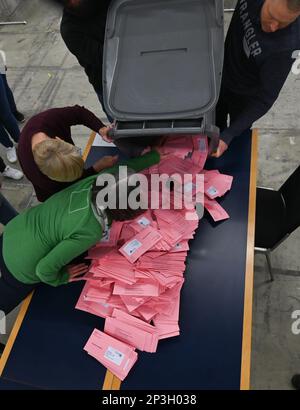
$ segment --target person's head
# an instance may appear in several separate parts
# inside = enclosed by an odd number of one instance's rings
[[[129,184],[130,177],[135,177],[136,173],[131,169],[127,167],[127,177],[120,177],[118,170],[114,173],[110,174],[108,181],[105,174],[100,174],[93,184],[91,192],[91,199],[94,206],[103,213],[104,212],[111,217],[112,220],[119,221],[131,220],[137,217],[141,214],[145,212],[146,209],[140,205],[141,190],[139,184],[133,185]],[[101,176],[105,177],[101,182]],[[111,199],[110,201],[109,195],[111,195]]]
[[[88,18],[93,17],[99,13],[101,9],[101,2],[104,0],[64,0],[64,5],[66,10],[70,13],[80,18]]]
[[[261,25],[263,31],[269,33],[277,31],[281,29],[285,28],[295,21],[300,15],[300,0],[265,0],[261,13]]]
[[[34,145],[33,150],[33,155],[35,162],[42,173],[51,179],[60,182],[73,182],[81,177],[84,167],[84,162],[78,150],[78,148],[71,144],[65,142],[58,138],[54,139],[48,138]]]

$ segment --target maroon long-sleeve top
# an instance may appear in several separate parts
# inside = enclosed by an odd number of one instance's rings
[[[92,112],[81,106],[76,105],[71,107],[49,109],[31,118],[24,127],[21,133],[18,145],[18,158],[23,171],[27,178],[33,184],[38,200],[43,202],[57,192],[71,185],[71,183],[63,183],[52,180],[41,172],[34,160],[31,142],[33,135],[42,132],[46,134],[51,138],[58,137],[65,141],[74,145],[71,135],[71,126],[79,125],[83,125],[96,132],[101,128],[105,126]],[[84,170],[81,179],[91,175],[95,173],[94,169],[91,167]]]

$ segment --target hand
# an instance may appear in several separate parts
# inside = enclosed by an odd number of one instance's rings
[[[144,149],[141,154],[142,155],[144,155],[150,152],[152,148],[149,146],[148,146],[145,148]]]
[[[82,263],[80,264],[72,265],[68,265],[67,268],[67,272],[69,275],[69,282],[71,282],[81,275],[83,275],[88,272],[89,268],[90,267],[86,264]]]
[[[109,168],[115,165],[118,160],[118,155],[114,156],[105,156],[100,159],[94,163],[93,167],[96,173],[97,173],[103,170],[104,169]]]
[[[107,126],[100,128],[99,133],[103,140],[110,143],[111,142],[114,140],[110,137],[108,135],[109,130],[110,130],[114,127],[111,125],[109,126]]]
[[[215,153],[211,154],[211,156],[217,158],[221,157],[228,148],[228,146],[224,141],[220,139],[218,148],[217,149]]]

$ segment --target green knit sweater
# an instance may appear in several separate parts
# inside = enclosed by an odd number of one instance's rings
[[[90,193],[91,187],[98,175],[94,175],[78,182],[54,195],[42,204],[28,210],[14,218],[6,225],[3,236],[3,258],[8,269],[18,281],[28,284],[42,282],[55,286],[67,283],[69,278],[66,269],[66,265],[99,241],[102,236],[102,229],[93,212],[91,205]],[[160,156],[155,150],[145,155],[122,163],[138,172],[160,161]],[[118,166],[101,171],[104,172],[113,172]]]

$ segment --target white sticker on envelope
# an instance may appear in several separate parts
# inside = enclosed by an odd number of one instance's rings
[[[209,196],[214,197],[216,195],[218,195],[218,191],[214,186],[210,186],[207,190],[208,191],[206,191]]]
[[[117,365],[120,366],[123,360],[124,356],[125,355],[121,352],[110,346],[109,346],[104,354],[104,357],[112,362]]]
[[[131,255],[139,249],[142,245],[143,244],[139,241],[135,239],[134,239],[125,246],[124,247],[123,249],[126,254],[130,256]]]
[[[150,220],[145,217],[143,217],[141,218],[137,221],[140,226],[146,227],[151,224]]]

